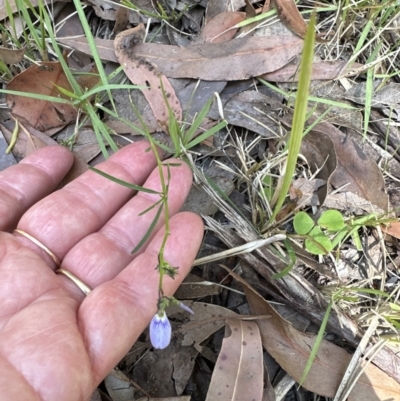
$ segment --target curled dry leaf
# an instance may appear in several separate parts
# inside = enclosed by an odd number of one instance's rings
[[[236,318],[238,315],[234,312],[221,306],[198,302],[194,302],[193,304],[190,304],[191,309],[196,313],[190,316],[190,322],[183,324],[179,331],[185,336],[182,342],[183,347],[193,345],[200,353],[203,348],[202,343],[211,335],[225,325],[225,318]]]
[[[21,62],[24,58],[25,48],[17,49],[10,49],[2,47],[0,47],[0,59],[3,63],[12,65]]]
[[[307,24],[304,20],[299,11],[294,0],[275,0],[277,10],[279,17],[284,24],[295,33],[301,37],[304,38],[308,28]],[[326,40],[322,39],[317,34],[316,39],[317,42],[326,42]]]
[[[299,36],[304,37],[307,31],[308,26],[301,15],[294,1],[295,0],[275,0],[276,7],[279,17],[286,26]]]
[[[227,41],[233,38],[239,28],[234,28],[238,23],[245,20],[246,14],[242,12],[225,12],[217,15],[207,23],[194,43],[219,43]]]
[[[115,53],[119,62],[123,68],[126,74],[133,84],[143,87],[142,92],[146,98],[161,128],[167,130],[169,115],[166,100],[178,121],[182,120],[182,110],[178,99],[173,88],[167,78],[158,70],[156,65],[152,64],[147,58],[135,53],[135,48],[142,45],[136,45],[143,39],[144,33],[144,25],[140,24],[135,28],[123,32],[118,34],[114,42]]]
[[[19,119],[37,129],[43,131],[56,127],[62,126],[76,119],[77,115],[76,109],[72,106],[68,104],[54,103],[42,100],[8,94],[6,99],[12,114]],[[26,92],[55,97],[59,97],[60,93],[57,86],[72,91],[68,81],[59,62],[46,62],[38,65],[34,65],[18,75],[8,84],[7,89],[20,92]]]
[[[226,322],[230,329],[230,334],[224,338],[219,356],[215,367],[213,373],[206,401],[223,401],[227,400],[236,401],[249,400],[262,401],[264,376],[263,369],[263,353],[259,329],[255,322],[248,321],[244,321],[237,319],[227,319]]]
[[[344,190],[352,192],[370,202],[387,213],[389,206],[388,197],[385,191],[385,184],[383,176],[380,170],[374,161],[366,155],[358,143],[354,140],[349,138],[337,128],[330,124],[324,122],[316,125],[313,129],[314,132],[328,134],[333,143],[336,152],[337,162],[337,167],[335,172],[333,173],[330,181],[335,188],[339,188],[345,186]]]
[[[234,272],[229,273],[242,284],[253,315],[271,315],[271,319],[261,319],[257,320],[261,335],[263,346],[288,374],[299,383],[306,364],[316,340],[316,334],[304,333],[297,330],[277,313],[262,296],[257,293],[247,282]],[[351,359],[351,355],[341,348],[325,340],[322,340],[316,357],[303,386],[308,390],[327,397],[334,397],[344,374]],[[374,365],[370,364],[365,367],[364,373],[360,376],[348,398],[348,401],[365,401],[396,400],[400,391],[400,384]]]
[[[337,163],[335,149],[332,141],[329,136],[323,133],[310,131],[303,139],[301,147],[301,152],[306,159],[312,173],[316,173],[315,178],[323,180],[328,184],[331,177],[337,167]],[[322,185],[316,190],[320,206],[324,205],[328,190],[328,185]]]
[[[247,37],[239,39],[234,39],[221,43],[206,43],[182,47],[149,43],[140,44],[132,47],[127,46],[129,57],[133,59],[138,57],[156,65],[159,72],[170,78],[191,78],[215,81],[230,81],[241,80],[259,76],[268,72],[274,71],[286,65],[290,60],[301,52],[304,41],[297,37],[279,36],[271,36],[269,37]],[[113,49],[113,41],[97,39],[95,40],[101,59],[118,62]],[[65,38],[58,38],[59,42],[90,55],[90,50],[86,38],[69,39]]]

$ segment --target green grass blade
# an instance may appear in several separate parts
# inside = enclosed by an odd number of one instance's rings
[[[186,149],[189,149],[193,147],[211,136],[223,128],[226,127],[227,123],[225,120],[219,123],[194,139],[186,145]]]
[[[104,70],[103,65],[101,60],[89,25],[80,0],[73,0],[75,7],[83,28],[94,60],[98,71],[100,76],[101,81],[104,86],[108,85],[108,82],[106,74]],[[107,93],[114,110],[116,110],[112,95],[110,90],[108,90]]]
[[[289,143],[289,150],[286,165],[286,169],[279,195],[272,215],[270,219],[270,224],[274,221],[276,216],[281,209],[289,189],[295,169],[301,144],[307,110],[307,106],[313,59],[315,36],[315,26],[316,16],[313,12],[305,38],[305,42],[301,61],[299,78],[298,93],[296,98],[293,122]]]
[[[331,311],[333,303],[332,299],[329,303],[319,330],[309,357],[306,364],[301,378],[298,385],[302,386],[307,377],[322,342],[325,331]]]

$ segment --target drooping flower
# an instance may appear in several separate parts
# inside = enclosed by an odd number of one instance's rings
[[[171,339],[171,325],[164,311],[160,311],[152,318],[150,325],[150,339],[152,344],[154,348],[158,349],[162,349],[166,348],[169,344]]]

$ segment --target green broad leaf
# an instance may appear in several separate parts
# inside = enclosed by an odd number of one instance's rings
[[[293,223],[296,233],[300,235],[304,235],[308,234],[312,230],[315,225],[315,224],[311,217],[305,212],[300,212],[295,215]]]
[[[396,311],[400,311],[400,305],[393,303],[389,303],[391,309]]]
[[[319,226],[316,226],[309,232],[308,237],[305,241],[306,250],[312,254],[317,255],[324,255],[331,251],[333,248],[332,242],[330,240],[322,231]]]
[[[342,215],[339,211],[335,210],[328,210],[324,212],[323,212],[321,216],[318,221],[318,224],[320,227],[330,231],[336,232],[341,230],[341,229],[345,227],[345,223]]]

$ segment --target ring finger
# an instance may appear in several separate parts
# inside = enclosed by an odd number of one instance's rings
[[[20,219],[17,229],[27,233],[49,249],[61,261],[69,250],[83,238],[92,233],[98,231],[121,206],[126,203],[133,194],[132,190],[109,180],[92,171],[88,171],[81,176],[60,190],[43,199],[28,210]],[[153,153],[147,151],[149,147],[148,142],[142,141],[125,147],[112,156],[105,162],[97,167],[103,171],[122,180],[139,185],[143,183],[157,164]],[[29,239],[19,236],[19,240],[29,247],[33,248],[51,265],[55,265],[46,253],[34,247]]]

